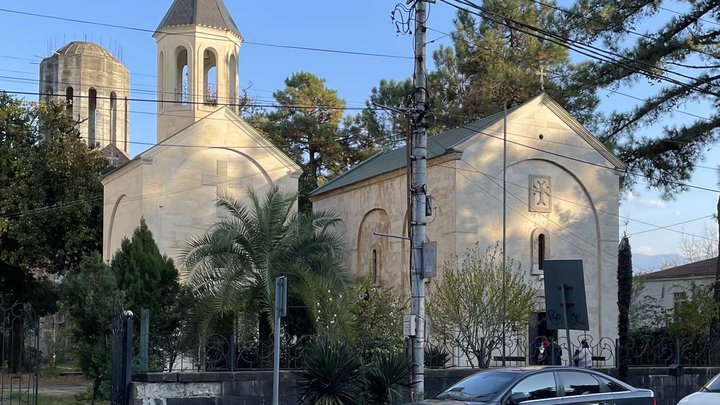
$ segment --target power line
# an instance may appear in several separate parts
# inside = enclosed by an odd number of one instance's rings
[[[656,226],[653,228],[640,231],[629,234],[628,236],[632,236],[660,230],[667,230],[677,232],[690,236],[708,240],[710,241],[713,239],[703,236],[699,235],[695,235],[682,232],[671,229],[670,228],[681,225],[701,220],[713,218],[714,216],[713,214],[709,215],[684,221],[664,226]]]
[[[185,105],[211,105],[217,107],[246,107],[269,108],[310,109],[346,110],[382,110],[381,108],[367,107],[344,107],[324,105],[288,105],[273,103],[266,104],[254,103],[212,103],[201,101],[175,101],[151,99],[127,97],[122,99],[132,102],[144,102]],[[63,95],[57,95],[48,93],[10,90],[5,89],[0,91],[11,94],[51,97],[63,97]],[[111,96],[103,96],[97,95],[95,99],[101,99],[110,100]],[[91,98],[87,95],[74,95],[73,98]]]
[[[698,221],[704,219],[712,218],[714,214],[712,214],[686,221],[676,224],[663,226],[640,220],[620,215],[616,213],[585,204],[581,202],[567,199],[553,194],[553,198],[585,208],[594,210],[598,212],[619,218],[625,220],[653,227],[653,229],[643,231],[631,234],[632,235],[659,230],[667,230],[684,235],[701,238],[705,238],[702,236],[693,234],[668,228],[678,225]],[[456,168],[458,170],[471,172],[480,174],[490,179],[503,180],[495,176],[490,175],[478,169],[464,159],[461,161],[473,169],[473,170]],[[523,185],[508,181],[506,183],[527,191],[531,191],[531,188]],[[444,166],[449,168],[449,166]]]
[[[582,159],[543,149],[511,140],[507,140],[507,142],[513,144],[540,152],[570,160],[594,166],[605,169],[616,170],[614,167],[610,167],[602,164],[588,161]],[[707,187],[701,186],[669,180],[663,180],[669,183],[679,186],[716,193],[720,193],[720,190]],[[503,138],[484,132],[485,128],[481,128],[468,126],[473,124],[460,125],[461,128],[493,138],[503,141]],[[628,171],[627,173],[642,177],[651,180],[659,180],[657,179],[642,173]]]
[[[496,13],[490,12],[479,6],[466,0],[453,0],[459,3],[478,9],[481,13],[475,12],[454,4],[447,0],[439,0],[444,3],[459,10],[487,19],[497,24],[505,26],[512,30],[518,31],[545,41],[548,41],[596,60],[612,64],[633,73],[640,74],[676,85],[690,91],[720,97],[720,93],[714,92],[698,87],[709,82],[689,84],[651,71],[660,70],[680,76],[684,76],[696,81],[701,79],[690,76],[686,76],[670,70],[658,67],[617,54],[621,58],[637,64],[644,64],[648,66],[648,70],[641,70],[606,55],[608,51],[561,36],[557,34],[513,19]],[[501,20],[494,19],[487,14],[500,16]],[[507,23],[508,22],[518,26],[513,26]],[[531,31],[540,32],[537,34]]]
[[[0,12],[8,13],[33,17],[50,19],[68,22],[92,25],[141,32],[154,34],[175,35],[183,36],[187,34],[184,34],[122,25],[105,23],[93,21],[42,14],[4,8],[0,8]],[[378,53],[314,47],[289,45],[252,41],[243,41],[244,44],[275,48],[279,48],[308,51],[337,54],[395,59],[413,59],[413,56],[407,56]],[[233,41],[224,36],[209,34],[202,34],[205,36],[214,37],[235,43],[240,41]]]

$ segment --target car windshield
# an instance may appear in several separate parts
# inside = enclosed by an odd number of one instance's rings
[[[712,392],[720,392],[720,374],[718,374],[712,379],[703,387],[703,391]]]
[[[436,396],[435,399],[449,400],[476,401],[483,401],[491,399],[495,396],[509,387],[520,375],[516,373],[496,371],[489,371],[477,374],[462,380]]]

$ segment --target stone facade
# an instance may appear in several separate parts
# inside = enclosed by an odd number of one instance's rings
[[[129,163],[106,176],[103,180],[104,189],[103,254],[105,260],[110,260],[119,247],[123,238],[129,236],[144,218],[161,251],[174,259],[177,266],[184,242],[193,236],[203,234],[220,218],[227,215],[214,205],[220,192],[248,202],[247,193],[249,187],[262,196],[274,183],[282,190],[293,193],[297,191],[297,180],[301,172],[298,166],[261,136],[229,109],[223,107],[160,144],[137,156]]]
[[[507,255],[520,265],[528,280],[542,289],[543,277],[538,265],[540,240],[542,234],[544,259],[583,259],[591,335],[609,337],[617,336],[617,284],[616,280],[618,236],[619,180],[623,165],[558,105],[546,96],[542,95],[509,112],[507,134]],[[427,238],[438,243],[439,280],[442,278],[442,264],[478,244],[482,248],[492,246],[502,240],[502,222],[503,116],[485,122],[482,130],[447,147],[445,151],[428,161],[428,194],[432,196],[433,214],[427,218]],[[347,245],[346,263],[356,276],[374,275],[379,285],[396,287],[402,291],[408,291],[408,242],[400,239],[375,236],[374,232],[396,235],[407,235],[407,218],[406,171],[399,168],[333,188],[332,182],[316,191],[312,197],[315,209],[330,209],[339,212]],[[435,142],[431,137],[428,146],[445,139],[440,134]],[[541,302],[537,311],[545,310]],[[369,162],[361,170],[367,170]]]
[[[68,44],[40,63],[40,85],[41,101],[53,100],[60,102],[68,102],[68,113],[79,122],[78,129],[85,141],[102,149],[112,144],[124,156],[115,156],[116,159],[126,159],[129,154],[129,70],[106,50],[95,43],[76,41]]]

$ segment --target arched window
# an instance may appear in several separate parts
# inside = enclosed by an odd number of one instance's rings
[[[113,91],[110,95],[110,143],[115,145],[117,140],[117,94]]]
[[[88,105],[88,144],[91,148],[96,146],[96,137],[97,115],[97,91],[93,88],[89,88]]]
[[[371,261],[370,276],[374,285],[379,286],[381,285],[381,260],[380,253],[378,247],[373,247],[372,252]]]
[[[161,109],[164,108],[165,89],[164,76],[164,53],[160,52],[158,59],[158,87],[157,91],[159,96],[160,106]]]
[[[228,94],[229,96],[229,103],[234,105],[232,107],[233,111],[238,111],[236,104],[238,104],[237,83],[237,60],[234,54],[230,54],[228,74],[229,76],[228,84],[229,90]]]
[[[47,86],[44,93],[45,99],[46,102],[50,102],[53,96],[53,91],[52,87],[48,86]]]
[[[74,91],[73,87],[67,87],[66,90],[66,112],[68,116],[72,117],[73,115],[73,105]]]
[[[206,49],[203,54],[204,88],[204,104],[213,106],[217,106],[217,58],[215,52],[210,49]]]
[[[531,268],[533,275],[542,275],[543,273],[544,265],[549,256],[549,232],[543,228],[536,228],[531,235],[531,247],[530,256],[532,265]]]
[[[544,265],[546,252],[546,237],[544,233],[541,233],[538,237],[538,246],[537,259],[538,267],[541,271],[542,270],[544,269]]]
[[[179,48],[177,52],[176,77],[175,80],[175,101],[179,103],[186,104],[188,101],[189,70],[188,59],[188,51],[184,48]]]

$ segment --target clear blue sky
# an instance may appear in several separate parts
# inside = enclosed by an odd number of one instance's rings
[[[389,18],[396,1],[392,0],[358,2],[317,0],[303,2],[282,0],[269,1],[225,0],[246,41],[412,56],[412,42],[410,37],[396,34]],[[19,91],[37,91],[38,62],[70,40],[94,40],[113,52],[122,47],[122,60],[131,71],[131,88],[138,91],[134,97],[151,98],[145,91],[155,91],[155,42],[149,33],[0,13],[0,24],[3,28],[3,37],[0,43],[0,88]],[[403,79],[411,74],[411,60],[332,54],[267,47],[244,44],[240,56],[240,80],[244,87],[251,85],[250,94],[260,101],[271,101],[273,91],[283,87],[283,80],[294,72],[304,70],[325,78],[328,86],[337,90],[350,106],[361,106],[380,79]],[[22,2],[6,2],[2,7],[31,12],[150,29],[155,29],[167,10],[172,0],[139,0],[109,1],[74,0],[26,0]],[[662,201],[656,192],[646,190],[641,184],[636,188],[637,195],[626,199],[621,206],[621,215],[659,225],[667,225],[712,214],[717,200],[717,194],[700,191],[690,191],[669,202]],[[681,234],[661,230],[632,236],[631,240],[635,252],[653,254],[674,253]],[[131,141],[155,142],[154,104],[137,102],[131,105]],[[447,4],[432,5],[428,24],[431,29],[447,32],[451,31],[454,12]],[[630,109],[635,104],[634,100],[600,91],[603,111]],[[717,188],[718,178],[717,172],[700,168],[691,183]],[[712,224],[712,220],[693,222],[673,229],[700,234],[703,223]],[[720,161],[720,148],[716,144],[702,164],[715,167]],[[709,115],[709,107],[701,104],[680,107],[701,115]],[[652,227],[631,221],[626,229],[630,234]],[[677,113],[665,123],[686,122],[690,117]],[[440,44],[448,44],[448,37],[429,44],[429,53]],[[133,144],[130,151],[134,156],[148,146]],[[641,96],[648,88],[640,85],[631,93]],[[431,30],[429,40],[443,36]],[[651,135],[654,128],[643,132]]]

